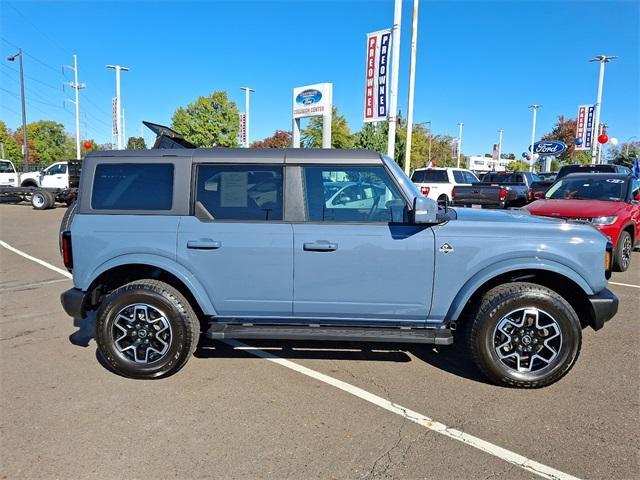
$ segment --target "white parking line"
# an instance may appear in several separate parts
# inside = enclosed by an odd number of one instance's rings
[[[576,480],[578,478],[542,464],[528,458],[464,432],[449,427],[426,416],[394,403],[360,388],[293,362],[276,356],[270,353],[257,348],[253,348],[235,340],[225,340],[226,343],[236,348],[240,348],[255,356],[265,359],[342,390],[348,393],[407,419],[428,429],[473,447],[541,477],[554,480]]]
[[[236,348],[242,349],[253,355],[267,360],[337,388],[366,401],[405,418],[432,431],[461,442],[546,479],[555,480],[579,480],[578,478],[535,461],[519,454],[456,429],[451,428],[426,416],[385,399],[365,390],[332,377],[279,357],[265,351],[255,348],[234,340],[225,340],[226,343]],[[68,278],[73,278],[70,273],[13,247],[0,239],[0,246],[54,271]],[[613,284],[640,288],[634,285],[620,284],[609,282]]]
[[[636,285],[623,283],[613,282],[610,281],[609,284],[615,285],[628,287],[635,288],[640,288],[640,285]]]
[[[0,239],[0,246],[1,246],[21,256],[41,265],[54,271],[68,278],[72,278],[72,275],[68,271],[64,270],[32,256],[13,247]]]

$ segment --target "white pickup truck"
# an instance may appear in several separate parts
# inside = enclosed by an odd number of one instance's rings
[[[19,176],[12,162],[4,159],[0,159],[0,186],[18,187],[19,182]]]
[[[58,162],[52,164],[41,171],[37,171],[25,173],[20,176],[20,187],[34,187],[55,188],[64,189],[69,188],[69,181],[68,162]]]
[[[469,185],[479,181],[475,174],[469,170],[457,168],[421,168],[415,170],[411,177],[412,182],[417,185],[418,188],[423,195],[440,203],[450,203],[452,199],[452,191],[455,186],[462,185]]]

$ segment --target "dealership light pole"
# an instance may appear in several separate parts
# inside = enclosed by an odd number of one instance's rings
[[[120,65],[106,65],[107,68],[114,69],[116,73],[116,125],[117,135],[116,133],[117,149],[119,150],[123,149],[123,136],[122,125],[121,106],[120,83],[120,72],[129,70],[128,68]]]
[[[503,130],[501,129],[498,130],[499,135],[498,152],[498,165],[501,159],[502,142],[503,136]]]
[[[415,74],[416,56],[418,17],[419,0],[414,0],[413,5],[412,33],[411,46],[410,69],[408,100],[407,125],[405,161],[404,170],[408,176],[410,172],[411,148],[413,123],[414,101]]]
[[[459,129],[458,145],[457,152],[457,168],[461,167],[460,166],[461,152],[462,142],[463,128],[464,124],[465,123],[462,122],[458,123]]]
[[[241,87],[241,90],[244,90],[245,94],[245,133],[246,131],[245,138],[245,148],[249,148],[250,142],[250,93],[254,93],[256,91],[248,87]]]
[[[394,9],[394,22],[392,32],[392,64],[389,109],[388,132],[388,142],[387,155],[392,158],[395,158],[395,141],[397,117],[397,102],[400,46],[401,23],[402,5],[402,0],[395,0]]]
[[[11,62],[15,61],[16,57],[19,57],[20,84],[21,90],[22,121],[23,131],[23,172],[29,172],[28,142],[26,119],[26,111],[24,87],[23,57],[22,49],[20,47],[17,54],[7,57],[7,60]]]
[[[73,57],[74,63],[74,67],[66,66],[66,67],[71,69],[74,73],[74,82],[65,83],[75,90],[75,101],[66,99],[75,104],[75,118],[76,140],[76,159],[81,160],[80,136],[79,93],[79,89],[85,88],[86,84],[80,84],[78,81],[78,76],[77,55],[74,54]]]
[[[601,151],[601,147],[597,139],[600,134],[600,120],[601,106],[605,64],[617,58],[616,56],[597,55],[597,56],[590,60],[590,62],[600,62],[599,78],[597,94],[597,100],[595,106],[595,113],[592,143],[592,163],[600,163]]]
[[[536,122],[537,114],[537,110],[542,107],[542,105],[536,104],[532,104],[527,108],[531,108],[533,112],[532,130],[530,147],[531,157],[529,169],[531,173],[533,170],[533,165],[535,158],[534,146],[535,138]]]

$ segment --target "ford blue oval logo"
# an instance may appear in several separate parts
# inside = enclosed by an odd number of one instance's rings
[[[557,156],[561,154],[566,151],[567,147],[565,143],[559,141],[549,140],[541,141],[534,143],[534,153],[535,153],[541,156]]]
[[[296,97],[296,103],[303,105],[310,105],[316,103],[320,101],[322,97],[322,93],[318,90],[314,89],[308,89],[299,93]]]

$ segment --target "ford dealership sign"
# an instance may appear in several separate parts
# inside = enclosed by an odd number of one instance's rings
[[[534,153],[543,156],[558,156],[565,152],[567,148],[566,144],[562,142],[553,140],[547,140],[545,141],[541,141],[534,143]]]
[[[310,105],[314,103],[318,103],[322,98],[322,94],[319,90],[313,89],[308,89],[299,93],[296,97],[296,103],[303,105]]]
[[[320,116],[330,115],[332,108],[332,83],[321,83],[293,88],[293,119],[319,115]]]

